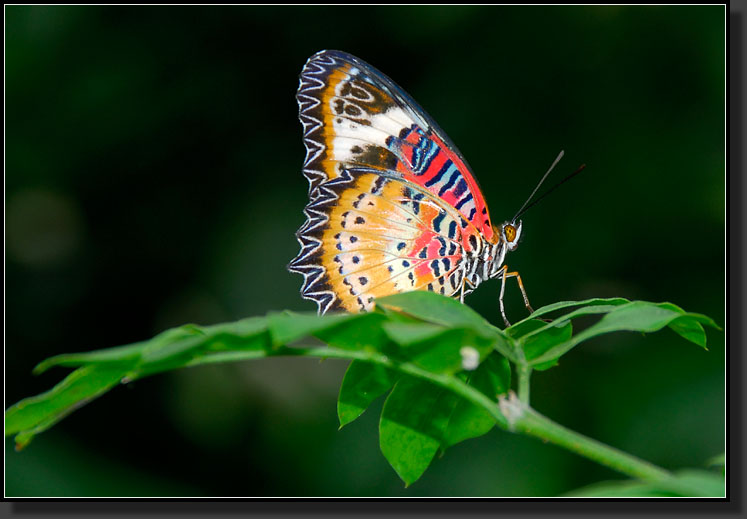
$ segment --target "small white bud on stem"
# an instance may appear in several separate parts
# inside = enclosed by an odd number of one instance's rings
[[[462,358],[462,368],[465,370],[471,371],[477,368],[479,364],[479,352],[473,347],[469,346],[465,346],[460,349],[460,353]]]

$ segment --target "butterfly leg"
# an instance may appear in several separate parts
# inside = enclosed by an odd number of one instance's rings
[[[504,301],[505,284],[507,268],[507,265],[504,264],[501,268],[501,272],[500,276],[501,280],[501,288],[499,298],[499,302],[500,310],[504,323],[507,328],[511,326],[505,314]]]
[[[517,271],[513,272],[505,273],[504,277],[515,277],[516,279],[522,294],[525,306],[530,314],[535,312],[534,311],[529,302],[521,277]]]
[[[517,271],[511,272],[507,272],[507,265],[504,264],[501,269],[502,270],[501,277],[501,289],[499,299],[501,313],[505,324],[506,324],[507,328],[510,324],[506,317],[503,300],[505,289],[505,280],[509,277],[515,277],[516,279],[522,294],[525,306],[531,315],[534,311],[529,302],[521,277]]]
[[[475,286],[470,280],[465,278],[462,282],[461,295],[460,300],[463,304],[464,302],[465,288],[468,284],[472,290],[476,287]]]

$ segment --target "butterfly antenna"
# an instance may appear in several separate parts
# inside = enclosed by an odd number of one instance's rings
[[[545,193],[528,205],[524,204],[524,206],[516,215],[512,221],[514,221],[523,214],[529,209],[538,203],[560,186],[578,174],[586,168],[586,164],[582,164],[578,169],[566,177],[551,188],[546,191]],[[553,167],[558,160],[562,155],[562,151],[561,153],[553,164]],[[546,173],[542,180],[548,175]],[[537,190],[535,187],[535,192]]]
[[[530,195],[522,206],[512,220],[512,222],[516,220],[525,210],[525,208],[550,173],[559,161],[564,155],[564,150],[561,150],[560,152],[549,168]]]

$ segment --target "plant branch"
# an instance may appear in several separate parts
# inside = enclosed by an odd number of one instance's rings
[[[517,364],[518,386],[518,396],[521,402],[527,406],[529,405],[530,397],[530,384],[529,384],[532,368],[525,363],[521,364]]]
[[[513,424],[514,430],[555,444],[619,472],[643,480],[659,480],[672,476],[669,472],[648,462],[570,430],[531,409],[527,406]]]

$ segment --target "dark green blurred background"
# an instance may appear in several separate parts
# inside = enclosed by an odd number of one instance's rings
[[[561,300],[616,296],[674,303],[724,323],[725,275],[724,7],[34,7],[6,6],[6,406],[50,388],[67,372],[60,368],[35,378],[30,369],[49,355],[132,343],[184,322],[210,324],[283,309],[316,310],[298,294],[302,278],[284,269],[299,248],[293,234],[302,222],[308,186],[300,171],[304,153],[294,97],[299,73],[307,57],[321,49],[340,49],[361,57],[394,79],[438,121],[472,164],[496,223],[512,217],[561,148],[567,151],[554,179],[586,163],[586,172],[525,215],[522,246],[506,260],[521,273],[535,308]],[[70,416],[18,454],[6,439],[6,495],[147,496],[393,496],[556,495],[617,474],[551,445],[499,431],[454,447],[407,490],[382,456],[377,444],[377,404],[358,421],[337,432],[336,395],[346,363],[300,359],[277,359],[175,372],[120,387]],[[620,334],[590,341],[564,357],[557,368],[533,375],[533,406],[562,424],[670,469],[699,466],[724,450],[724,334],[710,331],[708,353],[666,331],[652,335]],[[467,303],[499,325],[498,282],[492,280],[468,298]],[[518,288],[509,283],[506,311],[515,321],[525,315]]]

